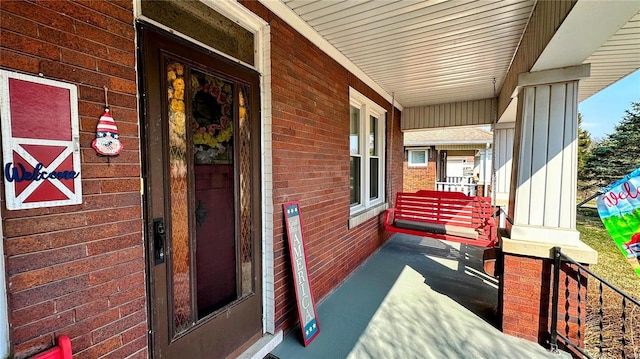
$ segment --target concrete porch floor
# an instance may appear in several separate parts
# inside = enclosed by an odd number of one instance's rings
[[[537,344],[504,334],[495,328],[498,293],[497,281],[482,271],[482,249],[460,244],[400,234],[396,235],[318,306],[319,336],[307,347],[303,346],[299,328],[294,329],[272,353],[280,359],[320,358],[324,359],[397,358],[471,358],[475,359],[504,358],[559,358]]]

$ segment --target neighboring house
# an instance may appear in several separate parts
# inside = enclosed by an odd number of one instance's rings
[[[487,192],[481,191],[481,195],[487,196],[489,192],[488,185],[491,181],[491,162],[493,134],[484,127],[456,127],[404,132],[404,142],[405,156],[403,176],[404,191],[416,191],[421,189],[438,190],[452,190],[475,194],[475,184],[480,185],[482,189],[487,188]]]
[[[638,26],[638,2],[556,1],[480,2],[436,1],[290,1],[286,0],[192,1],[0,1],[0,52],[4,186],[1,214],[3,244],[0,255],[0,357],[26,358],[52,345],[57,335],[69,334],[76,359],[262,357],[299,323],[283,209],[284,203],[299,201],[306,244],[310,289],[317,301],[323,300],[391,236],[382,229],[382,216],[403,186],[403,131],[492,124],[499,119],[494,146],[500,154],[500,188],[514,204],[512,236],[501,238],[505,272],[500,281],[500,328],[506,333],[543,344],[547,341],[550,249],[559,243],[583,263],[595,263],[595,252],[581,242],[575,227],[575,176],[568,175],[577,168],[573,130],[577,125],[577,103],[639,67],[628,55],[637,37],[620,26]],[[445,150],[432,143],[413,154],[410,161],[436,171],[435,162]],[[572,323],[584,321],[584,312],[572,308],[565,313]],[[566,293],[576,288],[574,277],[562,275]],[[100,156],[95,149],[121,151],[117,157]],[[107,101],[117,129],[103,112]]]
[[[474,169],[475,157],[473,156],[467,156],[463,155],[459,156],[447,155],[446,177],[456,177],[473,178],[475,173]]]

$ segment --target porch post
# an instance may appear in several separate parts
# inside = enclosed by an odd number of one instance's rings
[[[511,239],[521,241],[550,241],[557,245],[561,244],[575,245],[579,240],[579,233],[575,228],[576,210],[577,160],[577,126],[578,80],[589,75],[589,65],[582,65],[573,67],[522,74],[519,77],[519,88],[515,146],[510,196],[510,212],[514,222],[511,232]]]
[[[503,238],[502,245],[504,256],[504,273],[501,279],[501,305],[503,332],[545,344],[548,338],[550,320],[551,262],[553,247],[558,246],[567,254],[578,262],[588,264],[597,262],[597,252],[580,241],[580,234],[576,229],[577,143],[577,123],[578,83],[579,79],[589,76],[589,64],[564,68],[520,74],[518,81],[518,106],[516,122],[511,183],[509,198],[509,213],[514,222],[510,232],[510,238]],[[585,328],[573,328],[570,336],[579,337],[578,332]],[[584,306],[584,302],[572,302],[571,306]],[[572,282],[568,286],[577,290],[581,287]],[[569,311],[573,318],[575,311],[573,307]],[[578,313],[586,313],[583,307]],[[564,318],[565,312],[559,314]]]
[[[515,126],[515,117],[508,122],[500,123],[494,125],[494,157],[495,181],[493,190],[495,194],[495,205],[500,206],[508,214],[509,192],[510,188],[512,168],[512,162],[514,146]],[[503,215],[501,215],[499,224],[500,228],[505,228],[506,222]]]

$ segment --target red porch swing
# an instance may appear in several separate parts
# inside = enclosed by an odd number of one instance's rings
[[[493,208],[489,197],[471,197],[459,192],[451,192],[422,190],[414,193],[397,192],[395,206],[386,211],[384,225],[387,231],[414,235],[450,241],[487,248],[493,248],[496,244],[497,238],[495,218],[496,212]]]

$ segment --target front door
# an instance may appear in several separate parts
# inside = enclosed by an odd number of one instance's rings
[[[261,335],[262,325],[260,236],[261,232],[259,78],[257,72],[146,25],[139,25],[141,87],[144,141],[146,219],[153,356],[157,358],[223,358],[247,345]]]

